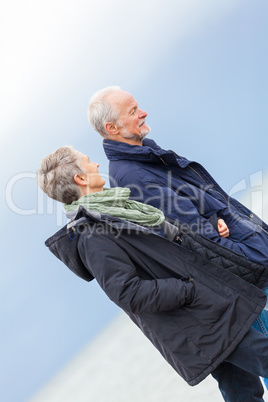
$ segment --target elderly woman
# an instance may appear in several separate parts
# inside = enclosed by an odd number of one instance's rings
[[[72,147],[62,147],[43,159],[37,174],[39,186],[50,197],[64,203],[67,216],[73,220],[45,242],[49,249],[77,275],[88,281],[95,278],[110,299],[123,309],[179,374],[191,385],[196,385],[211,373],[218,383],[225,400],[233,401],[238,392],[242,400],[262,401],[263,389],[258,376],[268,377],[268,338],[251,327],[265,306],[266,300],[265,294],[260,290],[268,280],[268,268],[248,260],[243,256],[212,242],[185,226],[174,226],[165,220],[163,213],[156,208],[129,199],[130,190],[126,188],[104,189],[105,180],[98,173],[98,165]]]

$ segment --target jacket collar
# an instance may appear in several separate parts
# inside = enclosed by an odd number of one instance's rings
[[[186,159],[176,154],[171,150],[165,150],[160,147],[152,140],[147,138],[143,140],[143,146],[133,145],[127,144],[127,143],[104,139],[103,143],[103,147],[107,157],[110,161],[129,160],[133,160],[139,162],[147,163],[162,164],[170,166],[178,165],[183,168],[184,168],[191,162]]]
[[[145,232],[154,232],[153,227],[146,227],[136,224],[132,222],[123,220],[119,218],[110,215],[102,214],[93,210],[88,210],[81,205],[80,205],[78,210],[75,215],[76,216],[72,215],[72,220],[52,236],[46,240],[45,245],[49,247],[60,239],[65,236],[69,236],[73,240],[79,226],[88,225],[92,225],[100,223],[105,223],[116,229],[124,229]]]
[[[94,279],[93,275],[89,271],[84,265],[84,264],[80,257],[78,250],[78,240],[81,235],[94,230],[94,226],[102,222],[111,227],[111,233],[115,234],[112,228],[117,229],[118,233],[117,235],[120,235],[120,231],[125,230],[139,232],[152,232],[152,228],[146,228],[128,221],[124,221],[118,218],[107,215],[102,215],[98,212],[86,209],[82,206],[80,206],[74,219],[62,228],[52,236],[46,240],[45,244],[54,255],[61,260],[64,264],[68,266],[70,270],[83,279],[87,281],[90,281]]]

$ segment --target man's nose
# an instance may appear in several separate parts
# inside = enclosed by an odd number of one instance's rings
[[[140,110],[139,113],[139,118],[143,118],[147,117],[147,112],[146,112],[142,110]]]
[[[99,167],[99,163],[93,162],[91,162],[95,164],[97,168]]]

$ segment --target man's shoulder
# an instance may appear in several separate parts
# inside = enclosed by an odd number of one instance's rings
[[[110,161],[109,170],[109,175],[111,186],[113,187],[118,185],[123,187],[140,179],[144,175],[145,171],[143,163],[132,160],[121,160],[119,161]]]

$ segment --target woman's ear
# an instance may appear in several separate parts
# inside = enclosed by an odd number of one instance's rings
[[[84,174],[76,174],[74,177],[74,179],[75,183],[79,185],[84,186],[88,184],[87,182],[86,175]]]

